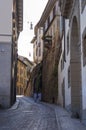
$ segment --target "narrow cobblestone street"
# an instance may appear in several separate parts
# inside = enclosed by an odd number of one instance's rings
[[[0,110],[0,130],[58,130],[58,128],[56,118],[55,112],[53,108],[46,105],[46,104],[34,102],[33,100],[25,97],[22,97],[17,99],[19,102],[17,106],[17,108],[13,107],[11,109],[7,110]]]

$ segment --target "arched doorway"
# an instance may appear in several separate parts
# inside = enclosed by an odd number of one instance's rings
[[[79,117],[80,117],[81,113],[80,115],[81,107],[81,55],[80,46],[79,33],[79,29],[77,19],[78,18],[74,17],[72,22],[71,35],[71,39],[70,54],[70,64],[71,74],[70,72],[71,80],[71,108],[74,116]]]

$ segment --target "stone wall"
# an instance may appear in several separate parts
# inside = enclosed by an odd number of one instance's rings
[[[55,56],[57,56],[56,51],[57,53],[55,46],[53,49],[52,47],[48,50],[44,51],[43,67],[42,70],[42,100],[50,103],[57,103],[58,89],[58,74],[57,69],[58,71],[57,67],[58,69],[57,60],[56,62],[57,57]]]

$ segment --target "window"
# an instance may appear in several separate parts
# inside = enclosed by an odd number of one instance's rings
[[[39,48],[41,43],[39,41],[38,46]]]
[[[61,72],[64,68],[64,51],[62,56],[61,63]]]
[[[62,95],[64,98],[64,80],[63,78],[62,87]]]
[[[62,58],[61,60],[61,72],[62,70]]]
[[[56,6],[54,6],[53,11],[53,19],[55,17],[56,11]]]
[[[12,14],[14,21],[16,18],[16,13],[14,11]]]
[[[63,35],[64,25],[63,27],[64,23],[64,19],[61,15],[60,18],[60,35],[61,39]]]
[[[85,37],[83,39],[83,64],[85,67],[86,63],[86,34]]]
[[[14,21],[13,24],[13,28],[17,27],[16,26]]]
[[[82,36],[83,38],[83,66],[85,66],[86,64],[86,28],[85,28]]]
[[[53,25],[53,37],[55,37],[55,22]]]
[[[70,86],[70,67],[69,65],[68,72],[68,89]]]
[[[48,27],[50,23],[50,15],[48,18]]]
[[[63,57],[62,55],[63,61],[62,59],[63,63],[62,62],[63,65],[63,70],[64,68],[64,51],[63,53]]]
[[[69,32],[68,30],[67,39],[67,55],[69,52]]]
[[[41,48],[39,48],[39,56],[41,56]]]
[[[50,35],[51,37],[52,35],[52,28],[51,26]]]
[[[39,49],[38,47],[39,55],[40,57],[41,55],[41,43],[39,41],[38,45]]]
[[[37,55],[38,49],[36,44],[36,46],[36,57]]]

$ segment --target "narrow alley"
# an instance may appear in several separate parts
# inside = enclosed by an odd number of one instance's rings
[[[86,0],[35,0],[0,0],[1,4],[0,5],[0,130],[86,130]]]
[[[36,102],[31,98],[26,97],[24,96],[20,96],[22,97],[17,97],[17,101],[16,102],[10,109],[2,110],[0,108],[0,130],[86,130],[86,126],[85,126],[77,119],[75,119],[71,118],[69,113],[61,107],[56,105],[46,103],[42,102]]]

